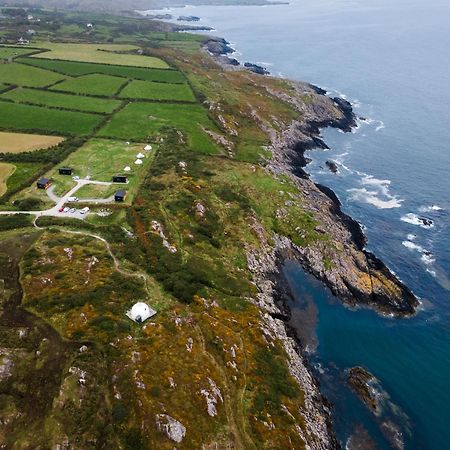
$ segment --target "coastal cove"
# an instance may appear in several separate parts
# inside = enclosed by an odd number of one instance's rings
[[[448,186],[449,157],[442,144],[450,139],[445,119],[450,113],[450,82],[444,62],[440,60],[450,36],[443,18],[448,17],[449,5],[435,0],[430,6],[417,2],[348,2],[339,0],[324,2],[294,2],[289,5],[265,7],[191,7],[175,10],[201,17],[200,25],[214,26],[216,35],[226,37],[239,52],[234,56],[242,61],[253,61],[266,67],[273,73],[296,79],[305,79],[332,92],[345,94],[362,120],[352,134],[343,134],[331,129],[322,132],[330,151],[314,150],[308,153],[311,162],[306,169],[315,181],[333,189],[342,203],[344,211],[362,223],[368,239],[368,248],[384,261],[422,300],[422,310],[414,318],[402,320],[383,318],[371,311],[345,309],[330,293],[293,263],[285,265],[284,273],[293,294],[291,324],[304,344],[309,359],[321,383],[323,392],[333,404],[334,423],[338,437],[344,446],[356,427],[362,424],[381,448],[392,448],[380,432],[377,420],[346,386],[345,372],[351,367],[362,365],[374,374],[398,409],[397,419],[408,449],[445,448],[450,437],[448,426],[450,389],[447,382],[450,377],[449,246],[449,215]],[[337,173],[333,173],[325,166],[328,160],[336,161]],[[419,218],[432,219],[432,226],[426,226]],[[426,67],[434,67],[431,75]]]

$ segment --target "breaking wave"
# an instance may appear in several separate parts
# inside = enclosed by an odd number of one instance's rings
[[[434,227],[434,223],[431,219],[419,217],[417,214],[411,213],[407,213],[400,218],[401,221],[417,226],[419,226],[425,229],[429,229]]]
[[[352,201],[353,200],[370,204],[380,209],[389,209],[402,207],[401,206],[403,199],[399,199],[396,195],[392,195],[389,190],[391,182],[390,180],[384,180],[376,178],[374,176],[356,172],[362,177],[359,182],[366,187],[360,188],[353,188],[346,191],[350,193]]]

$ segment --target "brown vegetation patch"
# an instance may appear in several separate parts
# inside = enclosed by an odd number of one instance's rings
[[[57,145],[65,139],[59,136],[51,136],[31,134],[4,132],[0,132],[0,153],[20,153],[40,149],[45,149]]]

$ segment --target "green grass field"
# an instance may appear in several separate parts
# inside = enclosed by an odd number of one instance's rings
[[[159,58],[134,54],[114,53],[117,52],[132,52],[137,51],[139,47],[132,45],[110,44],[89,44],[44,42],[40,46],[50,51],[32,56],[38,58],[56,59],[73,61],[90,62],[118,65],[166,69],[170,67],[164,61]]]
[[[65,94],[43,90],[23,88],[19,88],[5,93],[0,98],[9,99],[19,103],[27,103],[46,106],[57,107],[82,111],[104,113],[112,113],[121,103],[120,101],[111,99],[91,98],[84,96]]]
[[[215,130],[215,127],[208,117],[204,108],[199,105],[171,104],[162,103],[131,103],[113,117],[110,122],[101,129],[98,134],[100,136],[113,137],[138,141],[144,141],[157,132],[164,126],[172,126],[178,128],[187,135],[188,142],[192,148],[198,152],[212,154],[217,153],[218,149],[203,130],[202,126],[208,129]]]
[[[120,93],[120,97],[136,99],[159,100],[173,100],[180,101],[195,102],[195,98],[190,88],[187,84],[173,84],[143,81],[137,81],[135,80],[126,86],[124,90]]]
[[[24,182],[30,179],[35,178],[44,165],[43,163],[21,162],[14,162],[14,165],[16,168],[12,175],[8,178],[7,182],[7,186],[8,190],[13,190],[17,188]]]
[[[64,74],[72,76],[76,76],[97,73],[147,81],[157,81],[171,83],[185,83],[185,78],[180,72],[175,70],[157,69],[111,65],[82,62],[55,60],[32,58],[19,58],[20,63],[28,64],[33,66],[51,70]]]
[[[8,130],[33,130],[45,132],[56,132],[63,135],[82,135],[87,134],[93,130],[100,122],[104,118],[101,116],[87,113],[47,109],[43,107],[18,104],[6,102],[0,102],[0,128]]]
[[[66,78],[65,76],[39,68],[16,63],[9,64],[0,64],[0,83],[4,83],[22,86],[35,87],[42,87],[50,85]]]
[[[91,139],[79,149],[73,153],[64,161],[49,172],[46,176],[53,179],[56,186],[55,192],[60,195],[74,185],[71,176],[63,176],[58,174],[58,167],[66,166],[74,168],[74,174],[83,178],[89,175],[93,180],[111,182],[114,175],[124,174],[123,169],[128,165],[132,170],[127,175],[130,182],[122,187],[131,194],[136,191],[141,179],[146,172],[146,169],[152,160],[155,150],[148,152],[143,151],[143,144],[135,144],[127,145],[122,141],[117,141],[106,139]],[[108,189],[108,186],[104,187],[94,186],[86,186],[80,194],[75,194],[80,198],[94,197],[98,194],[100,198],[106,197],[121,187],[115,184],[115,189]],[[135,165],[136,155],[141,152],[146,155],[143,165]],[[131,201],[133,195],[128,195],[127,201]]]
[[[127,80],[123,78],[113,76],[98,74],[91,74],[64,81],[51,88],[60,91],[70,92],[80,94],[90,95],[111,96],[115,95],[121,87],[125,84]]]
[[[0,60],[7,60],[10,58],[14,58],[32,53],[32,52],[36,51],[35,49],[31,49],[16,47],[8,47],[0,46]]]

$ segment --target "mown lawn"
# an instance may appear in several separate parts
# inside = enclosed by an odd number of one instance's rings
[[[57,107],[82,111],[105,113],[112,113],[122,102],[112,99],[91,98],[84,96],[65,94],[43,90],[23,88],[18,88],[7,92],[0,97],[12,100],[19,103],[28,103],[38,105]]]
[[[33,87],[44,87],[50,85],[66,78],[64,75],[58,74],[39,68],[16,63],[12,63],[10,64],[0,64],[0,83],[5,83],[15,85]]]
[[[119,97],[136,99],[159,100],[175,100],[180,101],[195,102],[195,98],[190,88],[187,84],[173,84],[145,81],[134,80],[124,88]]]
[[[22,130],[56,132],[65,135],[82,135],[90,133],[100,122],[104,118],[101,116],[87,113],[47,109],[43,107],[18,104],[6,102],[0,102],[0,128],[9,130],[11,129]]]
[[[35,49],[29,49],[17,47],[6,47],[0,46],[0,60],[7,60],[10,58],[17,58],[15,57],[26,55],[36,51]]]
[[[169,83],[185,83],[185,79],[181,72],[175,70],[146,68],[138,67],[132,67],[102,64],[57,60],[30,58],[21,58],[20,62],[45,69],[53,70],[60,73],[72,76],[76,76],[97,73],[147,81],[157,81]]]
[[[64,91],[73,93],[90,95],[111,96],[115,95],[127,80],[123,78],[108,75],[98,74],[91,74],[71,79],[55,85],[52,89],[59,91]]]
[[[136,141],[146,141],[151,136],[158,132],[162,127],[169,126],[177,128],[185,134],[188,140],[188,144],[196,151],[203,153],[211,154],[218,153],[218,149],[201,127],[215,131],[215,126],[208,117],[204,108],[198,104],[193,105],[162,103],[141,103],[131,103],[118,113],[99,131],[98,135],[102,136],[133,140]]]
[[[50,51],[32,56],[36,58],[41,58],[88,62],[103,63],[108,64],[128,66],[144,67],[165,69],[170,67],[164,61],[159,58],[134,54],[114,53],[117,52],[135,52],[140,48],[134,45],[108,44],[89,44],[67,43],[59,43],[47,42],[41,44],[42,48],[48,49]]]

